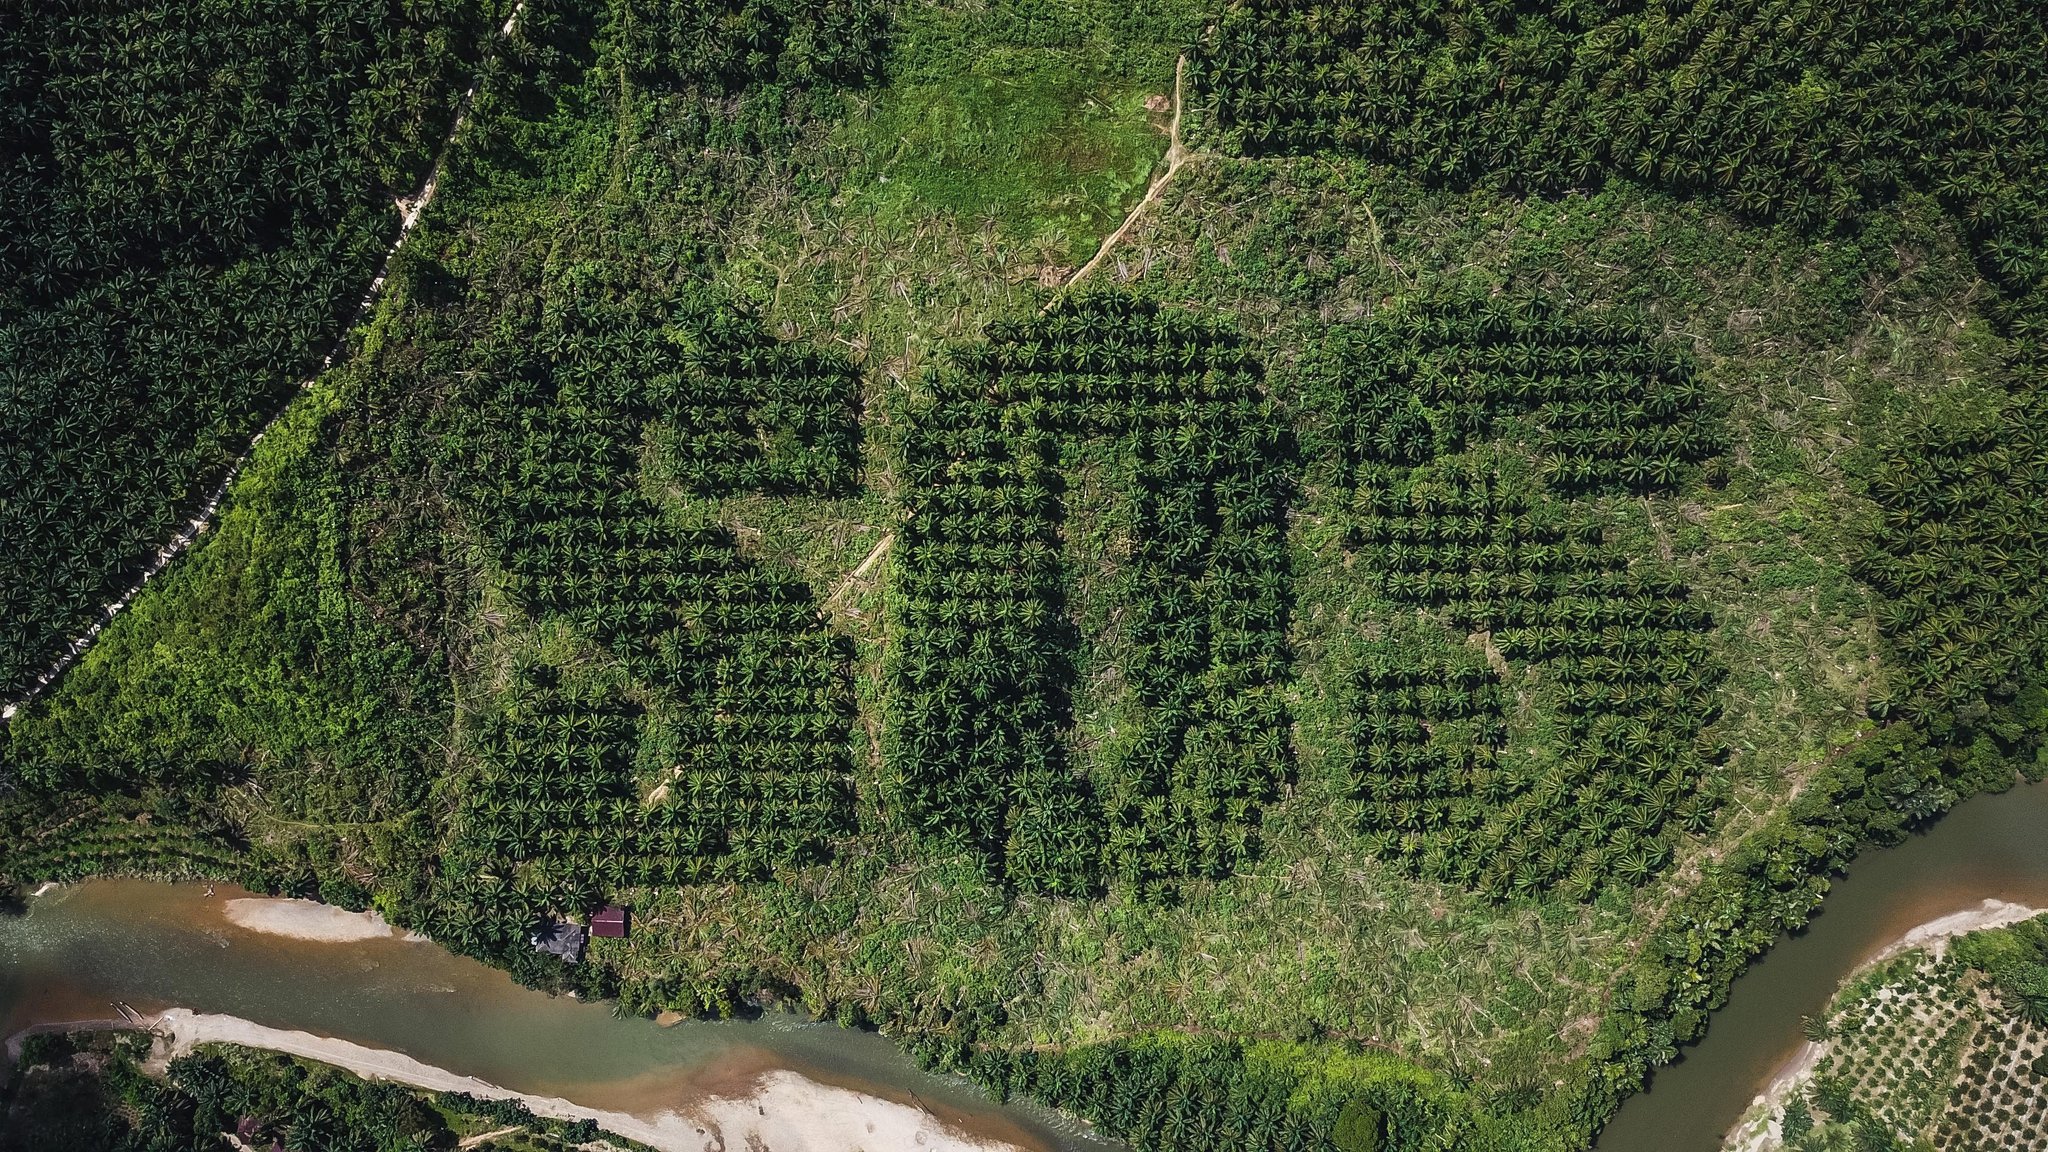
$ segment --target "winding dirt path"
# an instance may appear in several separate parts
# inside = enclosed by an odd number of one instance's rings
[[[834,609],[859,581],[869,573],[882,558],[893,544],[895,537],[894,531],[884,534],[858,566],[842,580],[823,605],[826,611]]]
[[[1072,288],[1102,264],[1116,246],[1130,231],[1143,213],[1160,199],[1166,187],[1193,154],[1186,149],[1181,136],[1181,123],[1186,56],[1182,55],[1176,62],[1166,170],[1153,180],[1145,194],[1117,229],[1104,239],[1096,254],[1067,280],[1064,287]]]
[[[198,512],[158,550],[132,586],[104,608],[85,632],[67,644],[64,652],[19,696],[0,707],[0,723],[4,723],[51,686],[88,650],[104,629],[145,587],[209,528],[231,486],[269,429],[281,418],[292,402],[289,397],[251,438],[248,447],[230,465]],[[391,261],[433,200],[454,142],[468,118],[477,87],[474,78],[457,103],[454,118],[418,193],[396,201],[402,216],[397,237],[387,249],[368,288],[314,374],[301,382],[292,397],[302,394],[348,351],[350,333],[370,313],[386,282]],[[527,0],[519,0],[484,52],[476,73],[481,76],[500,42],[516,30]]]

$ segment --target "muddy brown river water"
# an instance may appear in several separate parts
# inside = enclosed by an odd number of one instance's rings
[[[118,1003],[143,1013],[177,1005],[401,1052],[425,1063],[512,1089],[643,1116],[742,1091],[752,1078],[776,1069],[926,1110],[956,1131],[1038,1152],[1112,1148],[1064,1117],[1025,1106],[998,1107],[964,1081],[925,1074],[886,1038],[777,1014],[746,1022],[686,1022],[670,1028],[613,1016],[608,1007],[522,990],[504,974],[425,942],[396,936],[341,942],[308,941],[243,928],[223,914],[233,890],[135,881],[101,881],[63,887],[30,901],[27,916],[0,917],[0,1036],[36,1022],[114,1018]],[[1970,800],[1901,846],[1865,853],[1837,882],[1812,925],[1780,943],[1738,980],[1704,1040],[1624,1106],[1599,1139],[1596,1152],[1710,1152],[1801,1040],[1800,1018],[1821,1009],[1843,975],[1917,924],[1994,899],[2048,908],[2048,784]]]
[[[740,1095],[760,1073],[785,1068],[817,1081],[924,1109],[958,1132],[1039,1152],[1113,1148],[1056,1114],[1024,1107],[998,1107],[964,1080],[926,1074],[885,1037],[774,1012],[754,1021],[686,1022],[665,1028],[643,1019],[614,1017],[609,1007],[522,989],[503,973],[423,941],[392,936],[342,942],[307,941],[239,927],[222,912],[227,900],[246,894],[230,888],[113,879],[66,886],[30,900],[27,916],[0,917],[0,1036],[39,1022],[116,1018],[122,1005],[144,1014],[175,1005],[404,1053],[427,1064],[525,1093],[561,1097],[587,1107],[650,1116],[706,1097]]]
[[[1630,1099],[1602,1133],[1595,1152],[1712,1152],[1774,1074],[1801,1047],[1801,1017],[1821,1011],[1843,977],[1915,926],[1992,898],[2048,908],[2048,783],[1967,800],[1927,830],[1894,847],[1864,852],[1834,883],[1820,913],[1803,932],[1783,939],[1734,983],[1728,1003],[1712,1016],[1705,1039],[1654,1075],[1649,1090]]]

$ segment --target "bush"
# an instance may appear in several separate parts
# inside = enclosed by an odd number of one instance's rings
[[[1336,1152],[1379,1152],[1385,1120],[1381,1112],[1361,1097],[1354,1097],[1346,1103],[1339,1115],[1331,1135],[1331,1143]]]
[[[1798,1140],[1813,1130],[1815,1121],[1804,1097],[1800,1096],[1793,1099],[1785,1108],[1782,1119],[1782,1133],[1788,1141]]]

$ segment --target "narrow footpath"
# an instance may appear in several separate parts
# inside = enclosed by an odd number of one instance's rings
[[[1166,156],[1166,169],[1151,182],[1145,194],[1117,229],[1104,239],[1096,254],[1067,280],[1065,287],[1072,288],[1098,268],[1130,231],[1144,212],[1159,201],[1165,189],[1192,156],[1182,143],[1181,126],[1186,58],[1183,54],[1176,62],[1171,119],[1168,132],[1169,146]]]

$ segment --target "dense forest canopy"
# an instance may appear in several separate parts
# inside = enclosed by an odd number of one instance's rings
[[[482,12],[471,2],[340,0],[318,3],[10,4],[0,23],[0,377],[0,414],[11,428],[1,469],[0,695],[11,701],[134,579],[293,387],[316,367],[362,296],[399,222],[393,199],[415,193],[440,142],[476,52]]]
[[[1447,2],[529,0],[524,6],[258,7],[255,21],[182,4],[47,10],[3,24],[9,126],[0,310],[10,469],[0,679],[24,685],[156,545],[340,331],[472,74],[477,88],[435,201],[341,356],[258,445],[207,537],[0,737],[0,878],[202,874],[382,912],[538,986],[615,997],[622,1011],[747,1012],[763,991],[900,1035],[924,1061],[1081,1113],[1140,1148],[1575,1148],[1705,1025],[1738,971],[1816,908],[1834,871],[1972,795],[2038,773],[2048,717],[2048,151],[2048,30],[2027,4]],[[637,929],[569,967],[526,946],[535,920],[631,904]]]

